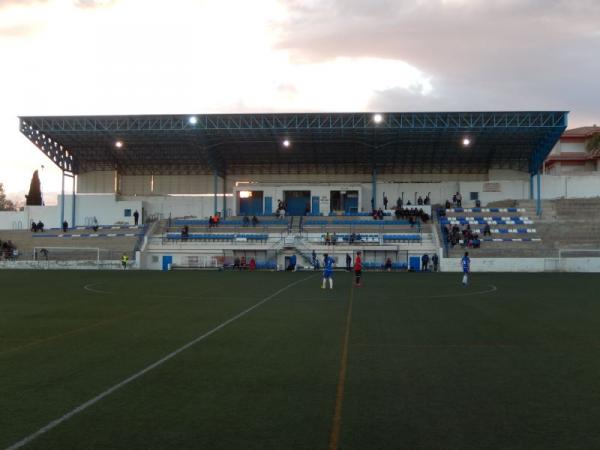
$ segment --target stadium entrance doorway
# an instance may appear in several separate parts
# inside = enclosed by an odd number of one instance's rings
[[[305,215],[307,208],[310,210],[311,195],[311,191],[284,191],[284,201],[286,204],[286,214],[291,215],[297,216],[301,216]]]
[[[239,206],[239,215],[245,215],[250,216],[263,214],[263,191],[240,191],[236,193]]]
[[[330,191],[330,211],[342,211],[348,213],[354,212],[358,212],[358,202],[359,196],[357,190],[350,190],[346,191]]]

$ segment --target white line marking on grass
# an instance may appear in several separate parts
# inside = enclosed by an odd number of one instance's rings
[[[61,417],[50,422],[46,425],[38,430],[7,448],[6,450],[13,450],[18,449],[26,445],[41,435],[49,431],[100,401],[114,392],[173,358],[180,353],[215,333],[228,325],[244,316],[280,294],[290,288],[315,276],[315,274],[289,284],[250,307],[234,316],[200,336],[196,338],[143,369],[120,382],[75,408]]]
[[[84,290],[95,293],[108,294],[114,294],[113,292],[98,290],[93,288],[92,286],[95,286],[102,283],[91,283],[84,286]]]
[[[449,294],[430,296],[420,297],[418,298],[428,299],[437,298],[456,297],[460,297],[478,295],[491,293],[496,291],[499,289],[494,285],[490,285],[491,289],[480,291],[463,293]]]

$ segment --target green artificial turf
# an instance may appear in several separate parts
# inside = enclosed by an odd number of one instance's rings
[[[192,448],[215,449],[328,449],[335,406],[349,302],[353,297],[346,376],[342,406],[339,449],[600,449],[600,284],[595,274],[475,274],[468,289],[460,285],[461,274],[417,274],[365,273],[363,286],[353,291],[349,274],[336,272],[334,291],[320,289],[320,276],[309,273],[0,271],[0,449],[9,446],[292,283],[298,283],[35,439],[24,448],[51,449],[143,449]]]

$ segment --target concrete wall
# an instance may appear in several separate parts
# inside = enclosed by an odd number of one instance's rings
[[[559,271],[572,272],[600,272],[600,258],[597,257],[593,258],[563,258],[559,260],[558,258],[471,258],[471,267],[474,277],[479,272],[515,272],[519,273],[528,272],[555,272]],[[442,258],[440,261],[440,267],[443,272],[462,272],[460,258]]]
[[[94,171],[81,174],[77,176],[77,193],[115,193],[115,183],[116,171]]]

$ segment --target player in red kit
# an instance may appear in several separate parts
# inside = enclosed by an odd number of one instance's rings
[[[360,287],[361,285],[362,266],[361,253],[362,252],[358,251],[354,260],[355,285],[355,286]]]

